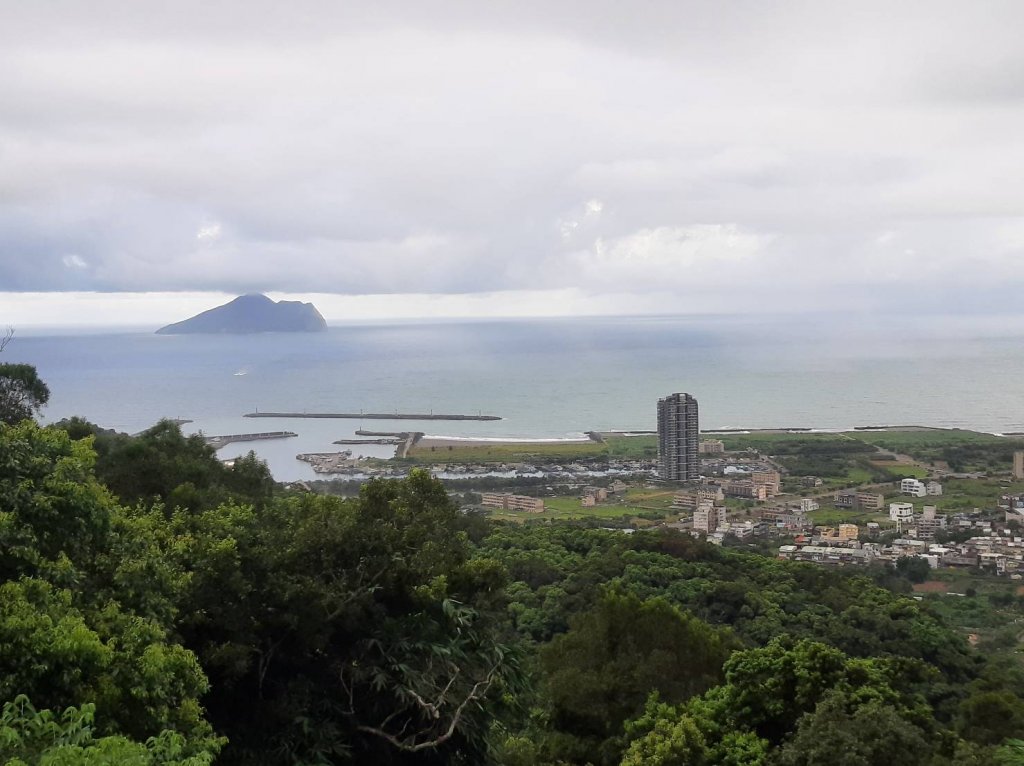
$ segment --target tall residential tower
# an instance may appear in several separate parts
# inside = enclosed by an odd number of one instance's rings
[[[699,478],[700,465],[699,457],[698,401],[687,393],[674,393],[658,401],[658,452],[660,476],[665,480],[678,481],[694,480]]]

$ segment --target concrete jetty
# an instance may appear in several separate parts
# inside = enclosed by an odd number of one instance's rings
[[[297,437],[298,433],[287,431],[276,431],[274,432],[268,432],[209,436],[205,437],[207,444],[219,450],[219,449],[232,443]]]
[[[398,420],[449,421],[496,421],[504,419],[499,416],[490,415],[417,413],[324,413],[292,412],[254,412],[243,415],[248,418],[296,418],[319,419],[365,419]]]
[[[403,443],[404,439],[394,438],[368,438],[366,439],[341,439],[331,442],[337,445],[398,445]]]

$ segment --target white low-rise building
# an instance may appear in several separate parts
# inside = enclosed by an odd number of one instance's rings
[[[934,481],[930,481],[926,486],[926,491],[927,495],[934,496],[941,496],[943,493],[943,487],[941,483]]]
[[[910,478],[904,478],[900,484],[900,490],[902,494],[920,497],[926,496],[927,492],[927,488],[925,484],[918,479]]]
[[[912,503],[900,502],[895,502],[889,504],[889,517],[891,521],[895,521],[899,524],[907,524],[913,522],[914,516],[914,506]]]
[[[812,498],[802,498],[800,501],[800,509],[802,513],[807,513],[820,509],[820,504]]]

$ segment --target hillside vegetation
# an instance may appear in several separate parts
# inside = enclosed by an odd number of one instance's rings
[[[26,419],[0,429],[0,761],[6,764],[272,764],[737,765],[812,764],[934,766],[1024,764],[1024,675],[1014,636],[994,626],[978,648],[967,643],[966,624],[1003,625],[1022,613],[1021,598],[1009,590],[953,608],[933,597],[915,602],[903,572],[882,569],[848,572],[777,560],[751,551],[711,546],[670,529],[627,534],[581,522],[502,523],[460,513],[441,484],[420,470],[401,480],[372,480],[349,499],[282,490],[253,456],[225,468],[206,445],[165,422],[136,437],[105,433],[81,420],[44,428]]]

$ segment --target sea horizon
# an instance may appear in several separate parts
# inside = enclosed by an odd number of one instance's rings
[[[429,432],[455,439],[568,439],[592,431],[653,429],[656,398],[675,391],[687,391],[699,398],[702,430],[811,428],[831,432],[869,426],[919,425],[1003,433],[1024,430],[1024,345],[1016,334],[972,337],[968,342],[936,325],[881,326],[845,320],[830,324],[792,318],[769,321],[749,316],[534,318],[335,323],[322,333],[170,336],[132,329],[71,334],[16,333],[4,361],[34,363],[53,393],[42,417],[49,423],[77,414],[107,428],[136,433],[163,418],[188,419],[184,431],[209,435],[276,430],[295,431],[299,437],[273,442],[235,443],[218,452],[225,459],[253,449],[282,481],[314,477],[310,468],[294,458],[297,453],[339,451],[333,440],[351,437],[360,426],[382,431],[429,430],[414,421],[362,421],[266,420],[259,426],[241,416],[250,411],[341,411],[486,413],[503,417],[501,421],[434,423]],[[390,458],[394,449],[386,445],[356,445],[358,454]]]

